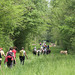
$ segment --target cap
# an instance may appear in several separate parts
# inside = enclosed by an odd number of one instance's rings
[[[2,51],[3,49],[4,48],[0,48]]]

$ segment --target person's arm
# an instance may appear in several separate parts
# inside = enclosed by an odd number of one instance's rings
[[[5,54],[4,55],[3,53],[4,57],[6,57]]]
[[[8,53],[8,51],[6,54],[7,57]]]
[[[25,51],[25,55],[28,60],[27,54],[26,56],[26,52]]]
[[[5,65],[7,57],[8,52],[7,51],[6,56],[4,53],[5,58],[4,63]]]
[[[5,57],[4,51],[2,51],[2,55]]]
[[[13,58],[15,59],[14,52],[13,54]]]

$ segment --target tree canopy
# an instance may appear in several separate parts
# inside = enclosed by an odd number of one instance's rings
[[[75,17],[74,19],[75,15],[74,13],[75,11],[75,1],[73,0],[51,0],[50,3],[46,0],[9,0],[11,1],[7,0],[4,0],[0,1],[0,47],[3,47],[6,51],[9,47],[13,46],[17,46],[20,50],[23,45],[27,50],[31,50],[31,47],[32,43],[36,43],[40,41],[38,40],[50,40],[50,41],[55,43],[56,41],[58,46],[59,44],[63,49],[67,49],[70,52],[74,52],[75,46]]]

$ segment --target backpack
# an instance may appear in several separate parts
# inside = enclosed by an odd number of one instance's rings
[[[18,56],[24,56],[24,55],[23,51],[20,51],[20,55]]]
[[[13,52],[8,52],[7,56],[13,56]]]

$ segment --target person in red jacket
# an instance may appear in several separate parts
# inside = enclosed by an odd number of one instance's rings
[[[6,54],[6,58],[5,56],[4,65],[7,61],[7,67],[13,68],[12,67],[13,65],[13,61],[15,57],[14,58],[14,53],[12,52],[13,48],[11,46],[9,50]]]
[[[15,56],[14,61],[14,66],[16,63],[16,51],[17,53],[16,49],[18,48],[14,47],[12,51],[14,54],[14,58]]]

